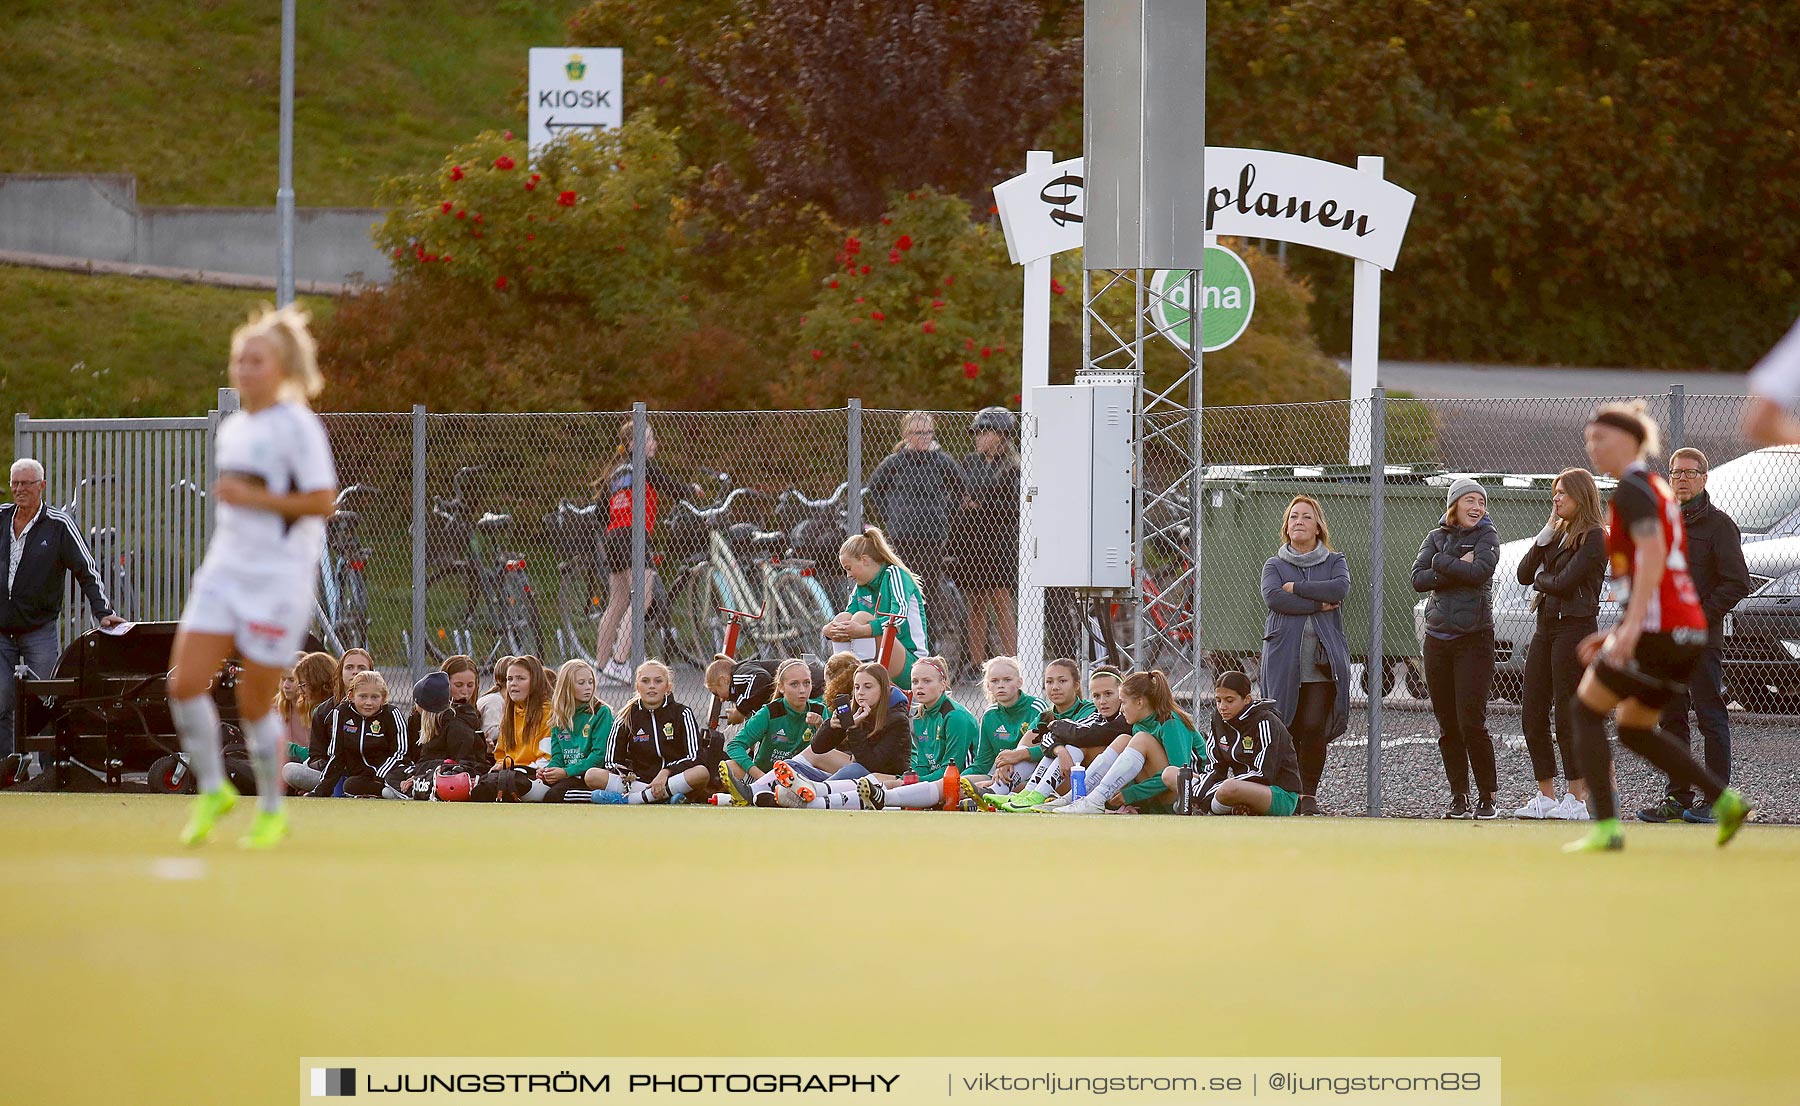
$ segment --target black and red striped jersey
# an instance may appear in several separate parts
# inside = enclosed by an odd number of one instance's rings
[[[1679,503],[1665,481],[1639,462],[1627,470],[1614,492],[1609,505],[1607,550],[1621,603],[1628,602],[1637,544],[1630,531],[1633,524],[1647,518],[1659,521],[1668,551],[1665,569],[1655,596],[1650,599],[1643,628],[1644,633],[1668,633],[1678,641],[1706,641],[1707,621],[1688,568],[1687,540]]]

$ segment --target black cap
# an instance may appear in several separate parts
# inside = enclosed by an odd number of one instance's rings
[[[449,676],[441,671],[434,671],[421,678],[415,685],[413,691],[414,705],[423,713],[436,714],[448,709],[451,703]]]

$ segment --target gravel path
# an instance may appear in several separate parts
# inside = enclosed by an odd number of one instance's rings
[[[1383,814],[1401,817],[1441,817],[1448,806],[1449,794],[1438,749],[1436,724],[1423,704],[1391,699],[1385,706],[1383,754]],[[1732,782],[1756,804],[1758,821],[1800,824],[1800,719],[1775,716],[1740,716],[1734,711],[1732,738]],[[1500,792],[1497,803],[1504,817],[1536,791],[1517,707],[1496,703],[1490,707],[1489,726],[1496,740]],[[1362,814],[1366,803],[1366,739],[1352,733],[1334,744],[1321,790],[1321,802],[1327,813]],[[1665,781],[1647,763],[1615,744],[1615,761],[1621,809],[1626,816],[1661,799]],[[1701,746],[1696,733],[1694,745],[1697,756]]]

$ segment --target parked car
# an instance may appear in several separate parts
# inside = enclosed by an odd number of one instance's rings
[[[1707,485],[1713,503],[1739,523],[1753,591],[1725,621],[1724,670],[1728,695],[1750,711],[1800,714],[1800,447],[1782,446],[1755,451],[1714,467]],[[1521,699],[1526,656],[1537,623],[1530,607],[1531,588],[1517,583],[1516,570],[1534,535],[1503,543],[1493,589],[1496,661],[1493,695],[1516,703]],[[1612,596],[1610,569],[1597,620],[1603,630],[1617,624],[1622,608]],[[1424,599],[1414,607],[1415,634],[1424,641]],[[1424,681],[1411,669],[1406,673],[1409,691],[1423,697]]]

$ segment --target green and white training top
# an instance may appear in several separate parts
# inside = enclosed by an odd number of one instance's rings
[[[917,582],[911,572],[897,565],[886,564],[868,584],[855,586],[846,608],[847,613],[868,612],[872,614],[879,612],[897,613],[901,616],[897,634],[897,645],[905,651],[905,664],[892,683],[904,690],[910,690],[910,667],[922,653],[927,639],[925,604]],[[881,622],[878,618],[875,637],[868,640],[868,659],[873,659],[879,644]]]

